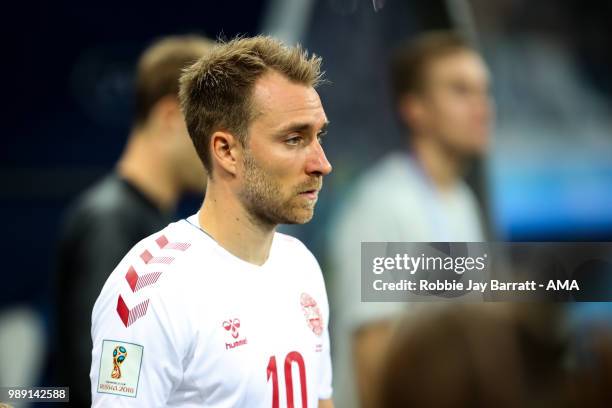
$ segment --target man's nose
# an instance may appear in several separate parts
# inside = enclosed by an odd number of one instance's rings
[[[321,145],[318,141],[315,141],[311,151],[308,158],[306,166],[306,172],[311,175],[318,175],[325,176],[332,172],[332,166],[328,160],[323,149]]]

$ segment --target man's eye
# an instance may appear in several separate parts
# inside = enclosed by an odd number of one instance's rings
[[[303,138],[301,137],[303,136],[295,136],[285,140],[285,143],[292,146],[295,146],[300,144]]]
[[[462,96],[465,95],[469,94],[471,90],[470,89],[467,85],[463,84],[453,84],[451,87],[452,91],[457,94]]]

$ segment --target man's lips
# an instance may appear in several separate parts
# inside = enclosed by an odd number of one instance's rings
[[[317,198],[318,196],[319,189],[317,188],[313,189],[307,190],[301,192],[300,195],[313,200]]]

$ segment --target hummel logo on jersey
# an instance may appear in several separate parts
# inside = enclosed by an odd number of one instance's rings
[[[230,331],[231,329],[231,334],[233,338],[238,339],[239,335],[238,329],[240,328],[240,320],[236,318],[235,319],[231,319],[223,322],[223,327],[226,331]]]
[[[231,335],[232,339],[237,340],[239,336],[240,320],[237,318],[227,320],[222,323],[222,327]],[[225,344],[226,349],[232,349],[239,346],[246,345],[248,340],[245,338],[244,339]]]

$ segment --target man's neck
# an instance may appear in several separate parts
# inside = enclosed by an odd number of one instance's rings
[[[209,180],[204,202],[199,213],[199,225],[224,248],[231,253],[244,261],[260,266],[267,261],[275,232],[276,226],[258,221],[249,213],[227,187]]]
[[[452,189],[457,183],[463,173],[464,165],[464,160],[457,154],[445,148],[435,141],[430,140],[425,137],[415,137],[412,145],[412,149],[416,158],[426,174],[432,181],[436,188],[441,191],[446,191]]]
[[[150,136],[141,131],[134,131],[130,136],[128,143],[117,165],[117,171],[119,175],[131,183],[153,202],[161,211],[165,212],[172,211],[176,206],[180,193],[180,189],[177,185],[165,160],[159,154],[148,138]]]

